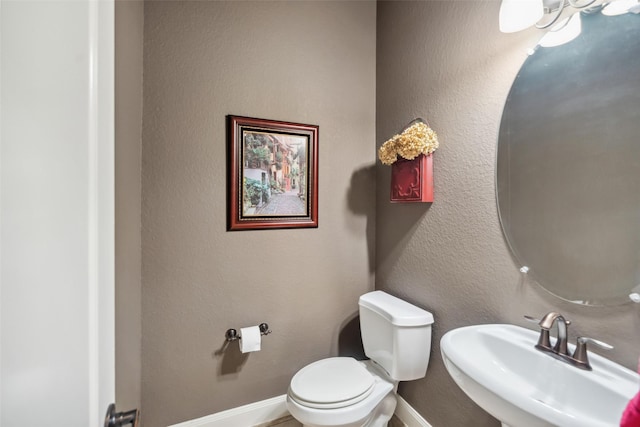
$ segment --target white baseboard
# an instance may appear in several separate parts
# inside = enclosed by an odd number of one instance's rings
[[[286,395],[281,395],[273,398],[238,407],[196,419],[187,421],[169,426],[170,427],[250,427],[276,420],[288,416],[289,414],[286,408]],[[401,397],[398,395],[398,402],[395,413],[398,418],[409,427],[431,427],[431,425]]]
[[[272,421],[289,415],[286,406],[286,395],[281,395],[273,398],[230,409],[200,418],[173,425],[168,427],[249,427]]]
[[[421,415],[400,396],[398,394],[397,399],[397,406],[395,411],[395,415],[408,427],[432,427]]]

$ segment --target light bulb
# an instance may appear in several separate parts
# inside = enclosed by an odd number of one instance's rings
[[[615,16],[624,14],[630,11],[628,10],[634,6],[638,6],[638,0],[619,0],[610,3],[602,9],[602,14],[609,16]]]
[[[499,15],[499,27],[501,32],[510,33],[520,31],[536,24],[543,16],[543,5],[542,0],[502,0]]]
[[[577,37],[581,32],[581,20],[580,13],[576,13],[573,15],[564,19],[557,24],[541,38],[539,45],[543,47],[552,47],[561,45],[569,42]]]

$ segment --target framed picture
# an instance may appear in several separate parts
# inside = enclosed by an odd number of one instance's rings
[[[228,198],[228,230],[238,230],[318,227],[318,126],[236,116],[228,116],[229,191]]]

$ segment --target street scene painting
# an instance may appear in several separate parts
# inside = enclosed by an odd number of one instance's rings
[[[307,214],[307,191],[305,179],[308,138],[304,136],[269,133],[250,131],[244,131],[243,136],[243,198],[242,202],[243,216],[265,216],[278,215],[283,216]]]
[[[278,228],[317,227],[317,160],[318,126],[233,116],[229,116],[230,167],[229,222],[229,230]]]

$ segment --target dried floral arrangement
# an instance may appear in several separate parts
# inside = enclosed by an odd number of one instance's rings
[[[379,149],[378,156],[382,163],[386,165],[391,165],[397,160],[398,156],[408,160],[412,160],[421,154],[428,155],[432,153],[438,148],[439,144],[436,133],[421,119],[417,119],[401,133],[386,141]]]

